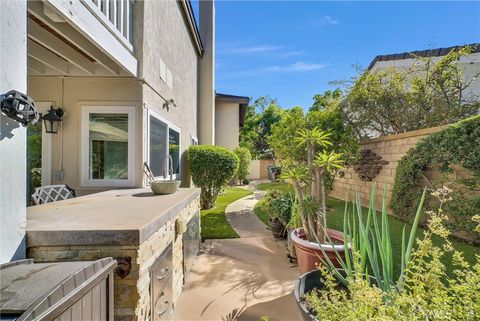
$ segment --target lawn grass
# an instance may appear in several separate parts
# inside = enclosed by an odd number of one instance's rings
[[[254,207],[254,211],[257,216],[264,224],[268,226],[269,225],[268,221],[269,217],[268,213],[263,209],[261,202],[257,202]]]
[[[401,257],[399,254],[401,251],[401,243],[403,226],[406,225],[406,235],[408,236],[411,228],[410,224],[392,216],[389,216],[389,223],[391,235],[391,240],[394,256],[393,256],[395,271],[395,273],[398,273],[401,262]],[[327,223],[328,227],[342,231],[343,229],[344,201],[332,198],[327,198],[327,206],[329,210],[327,214]],[[452,238],[452,245],[459,251],[463,252],[466,260],[471,263],[475,263],[475,255],[480,255],[480,247],[467,244],[461,241]],[[289,190],[290,185],[285,182],[283,187],[278,183],[274,183],[275,188],[268,186],[263,186],[264,189],[278,189]],[[262,222],[265,217],[268,219],[268,214],[258,206],[255,210],[255,212]],[[453,268],[450,263],[450,258],[448,255],[444,261],[444,262],[450,275]],[[433,243],[438,246],[441,246],[443,241],[437,237],[433,239]],[[423,229],[419,228],[417,231],[417,237],[422,237]],[[367,209],[364,207],[364,217],[366,217]],[[398,256],[394,254],[398,252]]]
[[[274,182],[270,183],[262,183],[257,186],[257,189],[264,191],[275,190],[279,190],[283,192],[294,192],[293,186],[289,184],[286,182]]]
[[[214,239],[235,238],[239,237],[229,224],[225,215],[225,208],[231,203],[252,193],[251,191],[241,188],[230,187],[225,189],[224,193],[218,197],[214,207],[210,209],[201,211],[201,235],[202,239]]]

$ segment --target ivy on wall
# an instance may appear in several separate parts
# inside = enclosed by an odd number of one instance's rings
[[[415,212],[416,202],[420,197],[422,186],[438,187],[424,175],[426,169],[433,166],[445,174],[453,173],[455,169],[462,168],[469,170],[473,174],[449,182],[453,191],[452,195],[453,199],[448,205],[447,212],[450,216],[450,223],[457,235],[470,241],[478,242],[480,237],[473,229],[471,217],[480,213],[480,115],[458,122],[439,132],[433,134],[420,140],[416,146],[408,151],[404,157],[398,162],[390,206],[396,216],[408,220],[412,218]]]

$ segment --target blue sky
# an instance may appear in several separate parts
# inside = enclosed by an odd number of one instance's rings
[[[216,1],[216,86],[217,92],[255,97],[266,95],[276,99],[282,107],[300,106],[307,108],[311,105],[313,95],[333,88],[329,81],[350,78],[355,72],[353,63],[366,67],[376,55],[480,42],[480,2],[376,2],[264,1]]]

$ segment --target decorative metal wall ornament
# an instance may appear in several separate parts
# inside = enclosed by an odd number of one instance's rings
[[[116,257],[117,263],[117,268],[115,270],[116,274],[122,279],[124,279],[130,273],[131,269],[131,257],[118,257],[117,259]]]
[[[32,98],[25,94],[19,92],[15,90],[12,90],[4,94],[0,94],[0,108],[3,113],[8,117],[20,123],[24,126],[26,126],[30,123],[35,126],[40,118],[34,102]]]
[[[360,180],[365,181],[372,181],[380,172],[383,166],[388,164],[389,162],[382,159],[382,157],[377,154],[369,149],[361,150],[361,155],[360,159],[356,164],[352,166],[355,172],[357,173]]]
[[[168,112],[171,107],[177,107],[177,106],[173,98],[172,99],[166,100],[163,105],[163,107],[165,110],[166,108]]]

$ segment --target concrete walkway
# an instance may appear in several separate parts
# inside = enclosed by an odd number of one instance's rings
[[[236,201],[227,206],[225,213],[227,220],[231,226],[241,238],[267,235],[271,235],[271,232],[267,230],[265,225],[258,218],[254,212],[254,205],[265,195],[265,191],[254,191],[254,193]]]
[[[283,245],[277,242],[270,236],[264,236],[234,239],[216,240],[208,240],[202,244],[202,250],[193,266],[186,284],[177,304],[173,320],[180,321],[206,320],[211,321],[260,321],[261,316],[268,316],[270,321],[292,321],[300,319],[292,292],[294,280],[299,276],[298,268],[290,263],[285,255],[285,249]]]
[[[300,320],[293,294],[293,282],[300,275],[297,266],[290,263],[286,256],[285,242],[274,240],[270,232],[254,213],[253,208],[256,202],[263,197],[264,192],[255,190],[255,186],[245,187],[254,190],[253,194],[236,201],[228,206],[226,210],[226,217],[231,225],[241,237],[237,239],[207,240],[201,245],[201,250],[193,266],[183,291],[176,306],[175,314],[172,320],[179,321],[195,321],[199,320],[218,321],[259,321],[262,316],[268,316],[270,321],[289,321]]]

